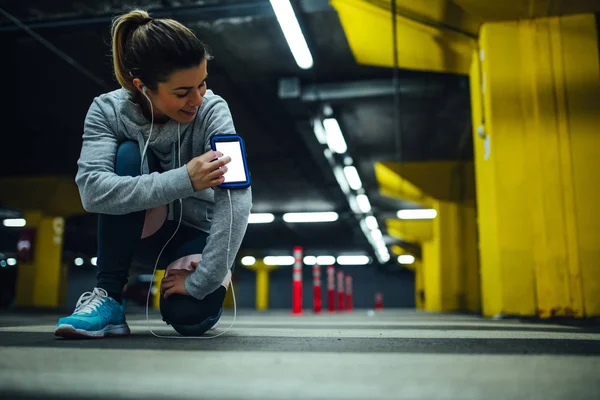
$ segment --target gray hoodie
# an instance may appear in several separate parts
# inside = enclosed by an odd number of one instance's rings
[[[141,155],[150,131],[150,122],[145,118],[139,105],[132,101],[132,92],[122,88],[96,97],[87,114],[84,125],[83,142],[76,178],[83,206],[88,212],[117,215],[121,215],[169,204],[169,218],[178,220],[179,212],[173,213],[172,202],[183,198],[183,213],[182,224],[194,227],[209,234],[199,267],[185,280],[185,287],[192,296],[201,299],[218,288],[225,278],[232,265],[246,231],[252,200],[251,188],[230,190],[233,212],[233,218],[229,258],[227,266],[227,247],[229,238],[231,211],[227,191],[217,187],[195,192],[187,171],[186,162],[210,150],[210,139],[215,135],[231,135],[236,134],[231,114],[227,104],[221,97],[208,90],[193,122],[180,125],[181,141],[181,165],[178,158],[178,122],[171,120],[164,124],[153,124],[149,149],[160,161],[163,172],[150,173],[146,156],[143,161],[142,175],[134,177],[118,176],[114,171],[116,152],[119,144],[129,139],[138,142]]]

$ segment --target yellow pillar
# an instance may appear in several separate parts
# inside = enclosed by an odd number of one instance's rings
[[[155,272],[155,276],[154,281],[152,284],[153,285],[152,292],[153,294],[152,305],[154,309],[159,310],[160,308],[160,288],[161,282],[165,275],[166,271],[164,270],[158,270],[158,268]]]
[[[600,315],[600,215],[597,211],[600,195],[595,184],[595,172],[600,166],[600,135],[596,134],[600,121],[600,73],[595,16],[591,14],[483,24],[478,51],[474,53],[471,71],[471,87],[475,151],[483,309],[485,315],[510,314],[546,317]]]
[[[270,266],[265,264],[263,260],[257,260],[254,265],[244,267],[254,270],[256,273],[256,309],[260,311],[267,310],[269,306],[269,272],[277,267],[275,266]]]
[[[65,221],[62,217],[48,216],[36,211],[36,212],[25,212],[26,225],[25,229],[32,229],[35,233],[33,243],[33,257],[31,262],[24,262],[19,264],[17,276],[15,306],[20,307],[33,307],[56,308],[63,306],[65,297],[65,273],[62,261],[62,246]]]
[[[415,306],[417,310],[425,310],[425,297],[424,286],[423,267],[422,263],[415,261],[414,271],[415,273]]]
[[[415,268],[416,290],[421,299],[416,303],[426,311],[455,311],[476,312],[480,311],[480,298],[479,267],[477,255],[475,210],[473,205],[431,199],[430,203],[437,212],[437,216],[432,220],[415,220],[409,221],[387,220],[387,233],[399,239],[420,242],[422,250],[422,259],[419,265]]]
[[[267,310],[269,306],[269,270],[265,269],[256,269],[256,310]]]

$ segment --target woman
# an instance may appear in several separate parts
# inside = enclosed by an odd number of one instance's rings
[[[208,52],[191,30],[171,19],[153,19],[143,10],[134,10],[115,19],[112,26],[112,40],[114,73],[122,88],[95,98],[85,119],[83,141],[76,179],[84,208],[89,212],[99,213],[98,234],[97,284],[93,291],[84,293],[80,298],[73,314],[58,321],[55,334],[64,337],[98,337],[128,335],[130,331],[125,319],[122,295],[131,263],[168,270],[161,284],[161,311],[164,320],[182,334],[201,335],[218,321],[231,274],[230,269],[245,234],[252,201],[250,188],[228,191],[221,188],[230,158],[210,149],[210,139],[215,135],[236,134],[231,114],[225,101],[206,88]]]

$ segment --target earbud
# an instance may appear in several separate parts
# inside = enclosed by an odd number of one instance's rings
[[[148,94],[145,92],[147,92],[147,88],[144,86],[143,85],[142,91],[144,95]]]

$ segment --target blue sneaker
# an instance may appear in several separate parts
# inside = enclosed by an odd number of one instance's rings
[[[130,330],[126,322],[123,306],[109,296],[103,288],[94,288],[92,292],[86,292],[82,294],[77,303],[75,310],[71,316],[59,319],[55,331],[55,335],[66,338],[103,338],[109,336],[125,336],[130,334]]]

